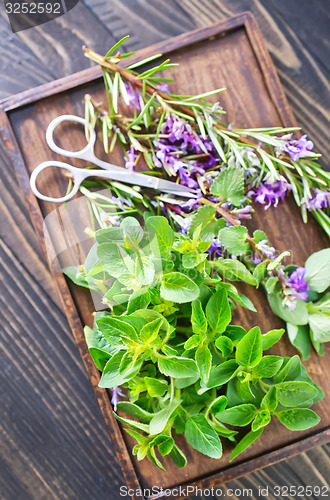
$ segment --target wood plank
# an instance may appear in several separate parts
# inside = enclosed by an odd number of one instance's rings
[[[265,39],[267,47],[273,59],[294,114],[298,122],[314,141],[316,147],[325,157],[320,161],[327,169],[327,159],[330,153],[330,146],[327,134],[330,105],[329,93],[330,87],[329,78],[330,74],[327,35],[329,29],[330,15],[328,0],[319,0],[316,8],[314,3],[307,0],[299,2],[280,0],[269,0],[266,5],[260,0],[251,1],[245,0],[215,2],[211,0],[174,0],[187,14],[192,17],[196,27],[201,27],[234,15],[241,11],[250,10],[254,15]],[[308,29],[309,24],[316,28]]]
[[[110,47],[115,41],[109,30],[105,28],[101,21],[80,1],[75,7],[64,15],[50,22],[35,28],[19,32],[19,37],[45,67],[50,67],[56,78],[67,75],[91,66],[91,63],[83,56],[82,49],[82,45],[87,45],[95,48],[96,51],[104,52],[106,47]],[[43,46],[43,50],[39,49]]]
[[[267,5],[259,1],[250,2],[238,0],[234,3],[225,0],[220,3],[210,2],[176,2],[181,9],[186,9],[192,24],[197,25],[201,18],[204,26],[221,18],[248,8],[254,10],[286,89],[298,120],[304,125],[304,129],[317,137],[313,137],[314,142],[321,144],[323,153],[328,146],[325,133],[326,117],[328,96],[325,81],[329,73],[326,42],[327,38],[329,13],[325,8],[327,4],[325,0],[301,1],[268,0]],[[66,460],[61,468],[61,448],[57,448],[57,471],[42,481],[37,478],[43,474],[43,462],[29,467],[29,458],[23,461],[19,452],[21,435],[20,424],[13,415],[16,432],[10,435],[10,439],[2,448],[0,456],[2,476],[4,480],[1,484],[1,497],[7,500],[24,498],[36,500],[60,497],[56,485],[63,482],[62,475],[67,477]],[[311,484],[307,481],[321,482],[316,469],[308,469],[307,465],[301,469],[300,457],[295,457],[284,462],[228,483],[228,487],[263,484],[271,486],[275,484]],[[166,7],[163,2],[153,0],[152,5],[155,9],[148,11],[148,2],[140,0],[135,3],[135,16],[130,17],[130,25],[120,18],[116,19],[113,11],[107,22],[114,25],[114,38],[117,39],[124,34],[135,30],[137,25],[142,26],[140,30],[134,32],[135,41],[146,36],[150,25],[160,18],[159,12]],[[37,58],[28,50],[29,56],[19,59],[20,54],[9,44],[8,53],[14,53],[21,78],[16,78],[15,70],[8,90],[19,91],[36,84],[29,82],[29,78],[39,77]],[[5,218],[17,209],[15,216],[22,234],[19,245],[13,237],[6,241],[21,259],[25,252],[19,253],[26,230],[29,241],[31,234],[30,225],[25,221],[26,213],[25,205],[16,206],[17,200],[14,195],[7,205],[8,209]],[[329,477],[326,466],[330,463],[328,446],[310,451],[307,455],[322,473],[323,480]],[[108,473],[102,476],[104,488],[99,487],[98,478],[94,475],[96,492],[100,498],[118,498],[118,484],[109,492],[107,488],[111,481],[111,465]],[[44,414],[43,422],[48,429],[52,427],[57,410],[49,404]],[[44,387],[40,387],[32,399],[34,404],[40,405],[39,399],[47,400],[50,396]],[[5,63],[0,85],[4,82],[11,69],[9,63]],[[33,457],[35,443],[31,440],[26,447],[26,454]],[[85,499],[83,487],[77,489],[71,498]],[[65,428],[68,424],[68,418],[57,423],[61,433],[65,433]],[[25,294],[29,294],[30,286],[29,281],[23,281],[22,285]],[[154,39],[149,35],[148,39],[151,43],[159,40],[157,30],[153,30]],[[39,303],[44,293],[36,289],[35,302]],[[5,387],[16,387],[9,375],[5,382]],[[84,473],[91,464],[86,464],[79,473],[84,485]],[[28,401],[18,415],[22,415],[28,412]],[[139,18],[141,5],[144,5],[143,22]],[[14,275],[20,276],[20,269],[12,267]],[[39,271],[34,269],[30,271],[37,280]],[[306,59],[310,61],[308,72],[304,70]],[[44,320],[40,316],[36,324],[42,325]],[[2,39],[2,46],[7,40],[7,32]],[[296,43],[300,43],[298,53],[295,48]],[[84,419],[84,410],[80,408],[79,411]],[[294,60],[294,55],[298,59],[299,66]],[[40,66],[41,73],[47,69]],[[307,470],[312,471],[308,479]],[[30,56],[35,57],[29,64]],[[302,84],[306,90],[300,91]],[[6,238],[11,237],[6,230]],[[93,491],[88,499],[94,497]],[[108,4],[113,4],[112,0],[108,0]],[[103,468],[108,468],[110,461]],[[104,446],[99,448],[101,454]],[[268,498],[275,499],[273,494]],[[20,356],[19,350],[15,355]],[[22,377],[24,383],[25,373]],[[6,464],[10,461],[10,467]]]
[[[178,49],[173,53],[183,65],[180,70],[172,69],[176,80],[177,89],[185,85],[189,92],[202,92],[207,88],[219,86],[218,81],[222,78],[225,82],[237,82],[232,92],[224,97],[224,105],[229,111],[231,118],[236,117],[239,125],[268,125],[270,118],[275,124],[280,123],[280,117],[277,108],[268,95],[268,90],[257,62],[251,63],[255,57],[245,34],[235,31],[226,37],[212,40],[212,44],[207,42],[209,56],[205,57],[205,49],[202,43],[197,43],[192,47],[187,48],[183,55]],[[48,100],[30,105],[21,110],[11,111],[10,117],[26,162],[30,172],[37,161],[41,160],[46,148],[42,139],[49,119],[58,113],[58,106],[66,112],[77,112],[82,105],[81,100],[84,89],[67,92],[65,99],[61,96],[55,96]],[[135,464],[143,475],[146,487],[156,483],[165,486],[172,486],[174,481],[187,480],[187,476],[180,477],[180,471],[173,471],[167,478],[150,470],[149,464]],[[264,452],[262,444],[266,442],[273,446],[276,440],[276,447],[280,448],[289,441],[284,432],[280,433],[274,429],[266,434],[266,439],[255,449],[247,454],[245,458],[254,458]],[[211,470],[216,473],[217,467],[203,457],[193,457],[189,471],[190,481],[196,473],[206,475]],[[221,471],[217,476],[216,481],[224,480],[244,473],[265,463],[262,459],[235,467],[225,473]],[[283,221],[288,219],[288,211],[292,210],[289,205],[283,204],[282,210],[278,209],[271,215],[267,214],[271,235],[275,225],[272,216],[278,217]],[[287,232],[293,239],[290,243],[295,249],[295,256],[300,259],[305,258],[298,248],[306,250],[306,245],[297,246],[297,236],[291,225]],[[89,309],[81,306],[82,294],[76,290],[80,314],[86,324],[90,322]],[[234,73],[243,62],[250,61],[252,67],[245,66],[244,75],[239,83]],[[251,99],[259,99],[260,105],[248,111],[244,100],[251,95]],[[287,450],[281,449],[268,457],[270,461],[287,457]],[[302,450],[302,444],[293,445],[295,438],[291,435],[289,439],[292,444],[290,454]],[[25,145],[32,142],[36,145],[33,157]],[[320,433],[316,440],[308,438],[310,443],[322,442],[323,437]],[[294,218],[294,225],[302,228],[298,214]],[[50,207],[42,203],[44,214],[48,213]],[[92,92],[99,92],[100,88],[97,83]],[[320,403],[319,410],[326,416],[326,412]],[[245,314],[245,321],[255,321]],[[47,102],[47,123],[45,120],[46,101]],[[310,367],[315,367],[315,362],[311,361]],[[23,125],[28,122],[29,128]],[[326,370],[324,366],[318,370]],[[320,375],[320,371],[316,371],[316,375]],[[326,425],[326,417],[322,425]],[[191,64],[186,64],[188,58]],[[76,147],[79,142],[75,139]],[[321,238],[317,244],[321,245]],[[168,463],[168,470],[172,470]],[[287,346],[282,348],[287,351]]]
[[[1,349],[1,366],[6,368],[1,370],[0,379],[2,408],[0,425],[1,443],[0,461],[2,465],[0,479],[0,498],[5,499],[56,499],[67,500],[89,498],[106,498],[117,500],[116,488],[122,483],[122,476],[100,413],[63,313],[41,292],[39,284],[34,278],[18,261],[4,243],[0,241],[0,320],[2,325],[0,337]]]
[[[54,284],[47,265],[42,256],[42,251],[35,232],[32,226],[31,220],[27,210],[25,200],[23,199],[11,164],[6,153],[1,138],[0,141],[0,190],[1,194],[0,201],[0,238],[6,245],[11,252],[13,257],[17,259],[35,277],[40,287],[40,294],[43,292],[47,294],[59,308],[60,300],[54,288]]]
[[[13,33],[7,20],[3,16],[4,4],[0,3],[0,37],[1,41],[0,48],[0,65],[1,69],[0,92],[0,100],[8,96],[22,91],[26,89],[40,85],[55,78],[55,74],[48,68],[43,65],[38,59],[26,46],[19,38],[18,35]]]
[[[161,1],[131,0],[100,0],[85,0],[86,5],[91,8],[96,15],[104,24],[117,40],[118,40],[129,33],[130,37],[125,46],[128,51],[140,49],[190,30],[196,29],[196,24],[190,13],[181,7],[181,3],[174,0]]]
[[[14,81],[16,70],[16,79],[21,87],[16,91],[24,90],[40,84],[81,70],[92,66],[92,62],[83,56],[82,45],[87,45],[102,53],[116,41],[110,32],[94,14],[81,1],[73,9],[62,16],[38,27],[22,31],[16,34],[10,33],[11,29],[8,24],[3,4],[0,5],[1,25],[4,36],[3,40],[8,39],[8,46],[4,46],[4,65],[8,65],[12,76],[9,81]],[[10,83],[5,84],[7,77],[0,85],[3,93],[1,98],[16,92],[14,84],[10,93]],[[24,73],[24,64],[21,72],[20,63],[25,61],[28,71]],[[37,80],[39,73],[44,78],[41,82]],[[14,64],[10,63],[14,59]],[[22,78],[17,78],[19,74]]]

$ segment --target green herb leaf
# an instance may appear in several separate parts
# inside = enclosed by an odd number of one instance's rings
[[[313,399],[317,394],[317,389],[309,383],[300,381],[292,381],[288,382],[283,382],[276,385],[278,397],[279,402],[284,406],[297,406]]]
[[[230,460],[231,461],[234,459],[246,449],[262,434],[264,428],[260,428],[259,430],[255,432],[251,431],[245,436],[242,439],[236,446],[233,451],[231,455]]]
[[[274,329],[276,330],[272,330],[261,336],[262,340],[262,346],[263,350],[267,350],[270,348],[280,340],[283,335],[285,331],[284,329]]]
[[[192,377],[191,377],[176,379],[175,383],[175,387],[179,389],[185,388],[190,386],[191,385],[195,384],[200,377],[199,378],[199,374]]]
[[[197,298],[199,294],[199,289],[197,285],[189,278],[183,274],[178,272],[173,272],[164,275],[161,281],[160,294],[163,299],[179,303],[191,302]]]
[[[270,378],[274,376],[278,371],[281,367],[283,362],[283,358],[279,356],[264,356],[261,360],[259,364],[254,368],[253,367],[252,373],[253,377],[260,378],[264,377],[265,378]],[[283,380],[278,380],[281,381]]]
[[[220,289],[220,290],[213,294],[209,300],[206,306],[206,314],[207,320],[213,333],[221,333],[225,330],[231,319],[231,311],[229,306],[227,294],[224,289]]]
[[[135,274],[137,278],[142,285],[149,285],[153,282],[155,275],[155,268],[151,257],[144,255],[139,255],[136,263]]]
[[[198,348],[195,355],[196,362],[201,378],[205,384],[208,382],[211,367],[212,359],[211,353],[209,349],[206,345],[202,345],[198,347]]]
[[[265,281],[265,287],[268,294],[275,294],[277,290],[277,285],[279,282],[279,280],[277,276],[272,276]]]
[[[97,320],[97,324],[100,330],[105,337],[110,343],[110,344],[120,348],[123,344],[122,337],[126,337],[130,339],[134,342],[138,343],[139,341],[136,330],[131,325],[127,323],[122,319],[111,317],[102,317]]]
[[[158,459],[155,452],[154,448],[152,447],[153,448],[149,448],[147,452],[147,455],[151,462],[155,465],[160,469],[163,471],[165,471],[164,467]]]
[[[207,322],[201,303],[199,299],[197,299],[192,302],[192,311],[191,320],[192,328],[194,333],[202,333],[202,334],[206,333],[207,327]]]
[[[157,239],[157,241],[162,258],[167,259],[169,256],[175,238],[174,233],[165,217],[159,216],[150,216],[146,221],[146,227],[151,231],[151,235],[154,233]]]
[[[127,401],[121,401],[117,403],[117,408],[125,413],[126,413],[144,423],[149,423],[155,414],[147,411],[135,404],[131,402]]]
[[[211,368],[210,376],[207,385],[207,389],[215,387],[220,387],[230,380],[234,375],[238,367],[238,365],[234,359],[229,360],[224,362],[217,366]]]
[[[101,379],[99,383],[99,387],[104,388],[112,388],[121,385],[135,376],[139,371],[142,365],[142,361],[140,361],[134,365],[130,371],[125,373],[120,373],[120,366],[123,356],[123,352],[121,351],[112,356],[107,363],[103,371]]]
[[[199,258],[200,256],[198,253],[194,252],[190,252],[182,255],[182,262],[183,266],[187,269],[191,269],[195,267],[196,267],[199,262]]]
[[[291,343],[299,352],[303,360],[307,360],[309,357],[310,347],[310,343],[309,330],[307,325],[294,325],[290,323],[287,323],[287,331],[289,339]]]
[[[221,243],[230,254],[237,256],[244,255],[248,249],[248,245],[246,241],[248,235],[248,231],[246,227],[242,226],[232,226],[221,229],[219,233],[219,239]]]
[[[218,271],[227,279],[231,281],[243,281],[251,285],[256,285],[256,281],[255,279],[244,264],[238,260],[228,259],[224,259],[220,258],[215,261],[212,261],[211,266]]]
[[[123,236],[120,228],[118,227],[112,227],[110,228],[98,229],[100,230],[96,231],[95,236],[97,243],[101,244],[104,243],[113,243],[116,241],[122,242],[123,244]]]
[[[313,253],[307,260],[305,264],[306,274],[304,278],[308,284],[311,290],[318,292],[324,292],[330,285],[330,248],[327,248],[320,251]]]
[[[256,243],[260,243],[260,242],[265,240],[268,241],[268,240],[267,236],[265,232],[260,230],[255,230],[253,233],[253,239],[255,242]]]
[[[249,424],[254,418],[258,409],[252,404],[243,404],[225,410],[222,412],[216,414],[216,418],[220,421],[228,424],[240,426],[244,426]]]
[[[129,35],[127,35],[120,40],[114,45],[111,47],[105,56],[105,60],[107,58],[117,49],[129,38]]]
[[[227,400],[226,396],[222,395],[220,396],[219,396],[211,402],[206,411],[206,415],[207,415],[211,412],[214,414],[223,412],[224,411],[227,404]]]
[[[131,272],[132,266],[135,267],[128,254],[115,243],[103,243],[98,246],[97,251],[98,256],[104,267],[107,272],[112,276],[117,278],[127,271]]]
[[[238,364],[244,367],[254,367],[258,365],[261,360],[262,356],[262,345],[261,332],[259,327],[254,327],[241,339],[237,346],[236,351],[236,360]]]
[[[156,378],[150,377],[144,377],[144,380],[146,385],[147,391],[150,397],[160,397],[164,396],[164,395],[168,389],[168,383],[164,380],[160,380]]]
[[[273,412],[276,410],[278,403],[277,395],[277,391],[275,386],[272,386],[263,398],[260,404],[261,409],[266,409],[270,411],[268,412]]]
[[[252,424],[251,428],[253,432],[255,432],[269,424],[271,420],[271,416],[270,412],[266,409],[264,410],[260,410],[257,414]]]
[[[64,274],[70,278],[76,285],[81,286],[85,288],[93,289],[93,286],[91,285],[91,281],[86,279],[85,275],[84,275],[78,270],[77,266],[69,266],[62,269],[63,274]],[[97,287],[94,288],[97,290]]]
[[[172,356],[170,357],[158,357],[158,365],[160,372],[167,376],[178,378],[182,378],[193,377],[198,375],[198,371],[197,366],[194,360],[188,358]]]
[[[238,293],[237,289],[233,284],[229,283],[228,283],[223,282],[219,283],[218,288],[221,287],[225,289],[229,297],[233,299],[236,303],[254,312],[257,312],[253,304],[249,298],[242,294]]]
[[[202,241],[207,241],[211,242],[215,238],[221,228],[222,229],[225,225],[224,219],[216,219],[216,211],[214,207],[210,206],[202,206],[197,212],[192,219],[188,232],[189,237],[192,238],[195,230],[201,225],[202,225],[200,236]]]
[[[172,437],[165,435],[159,435],[153,440],[151,444],[155,446],[156,445],[157,445],[159,453],[163,456],[165,456],[169,454],[173,448],[174,444],[174,441]]]
[[[149,433],[149,425],[133,420],[121,417],[114,412],[113,414],[117,420],[130,426],[131,428],[143,431],[144,432]]]
[[[271,308],[274,313],[286,322],[296,325],[305,325],[308,321],[308,315],[306,303],[301,299],[297,299],[297,304],[295,309],[291,311],[287,307],[282,305],[283,297],[281,294],[273,293],[268,294],[268,300]]]
[[[182,468],[186,466],[187,465],[187,461],[186,457],[182,451],[174,444],[174,445],[169,455],[177,467]]]
[[[204,415],[199,414],[189,417],[186,423],[185,433],[185,437],[188,443],[196,450],[212,458],[219,459],[222,455],[222,447],[221,442],[216,432],[208,422]]]
[[[230,338],[223,335],[223,336],[218,337],[215,342],[215,346],[220,350],[224,358],[226,358],[230,355],[233,350],[233,344]]]
[[[235,167],[227,167],[219,173],[212,185],[210,190],[212,194],[216,196],[220,196],[224,201],[228,201],[235,206],[240,206],[244,199],[244,173],[242,169]]]
[[[150,322],[143,326],[141,330],[139,335],[142,342],[146,345],[152,345],[152,342],[158,337],[159,331],[161,327],[163,322],[162,318],[158,318],[151,322]]]
[[[269,271],[271,271],[277,268],[282,261],[286,256],[290,256],[290,252],[286,251],[284,252],[281,253],[281,254],[268,264],[267,269]]]
[[[158,434],[162,432],[166,426],[168,421],[172,414],[180,404],[181,400],[175,399],[163,409],[154,415],[149,424],[150,428],[150,434],[155,435],[153,434]]]
[[[141,309],[147,308],[151,300],[150,294],[148,290],[145,288],[143,288],[133,292],[129,299],[127,310],[127,314],[130,314],[135,311]]]
[[[280,382],[291,381],[295,380],[300,376],[301,372],[301,364],[300,359],[298,355],[296,355],[289,359],[288,361],[282,369],[276,376],[273,381],[276,384]]]
[[[330,341],[330,314],[322,314],[311,312],[308,316],[309,325],[313,333],[313,341],[323,343]]]
[[[310,428],[316,425],[320,422],[320,417],[313,411],[309,409],[301,408],[295,408],[282,411],[276,414],[277,417],[282,424],[289,429],[294,431],[297,430],[305,430]]]
[[[265,262],[261,262],[261,263],[257,265],[253,272],[253,276],[256,282],[257,286],[262,282],[266,275],[266,271],[267,263]]]

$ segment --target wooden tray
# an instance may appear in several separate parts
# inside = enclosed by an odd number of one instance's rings
[[[230,445],[225,445],[224,457],[219,461],[205,457],[185,445],[189,464],[185,469],[178,469],[165,459],[166,472],[159,471],[147,461],[137,462],[131,454],[132,442],[113,416],[108,392],[97,387],[100,376],[91,359],[85,343],[82,325],[92,323],[93,304],[89,293],[66,282],[60,270],[62,265],[74,258],[76,263],[80,253],[85,252],[84,243],[80,248],[72,236],[73,253],[61,252],[61,229],[50,236],[60,256],[58,264],[51,269],[70,325],[118,457],[127,485],[133,489],[157,487],[169,488],[191,485],[208,488],[274,463],[317,445],[330,441],[329,410],[330,378],[328,358],[322,358],[313,353],[305,365],[315,382],[321,385],[326,395],[324,400],[315,405],[315,409],[322,419],[319,425],[311,430],[292,433],[276,422],[267,427],[262,437],[234,462],[229,465]],[[227,21],[183,35],[140,51],[134,58],[139,59],[161,52],[180,64],[180,68],[171,70],[176,82],[171,88],[184,94],[204,92],[211,89],[226,86],[229,90],[221,95],[221,102],[228,113],[228,120],[241,128],[277,125],[291,126],[295,122],[254,18],[250,13],[244,13]],[[29,189],[29,175],[41,161],[62,158],[49,150],[45,140],[45,131],[50,121],[62,113],[83,115],[83,95],[88,92],[101,101],[104,96],[100,69],[95,67],[1,101],[0,132],[15,170],[20,185],[25,195],[33,223],[45,253],[47,248],[42,220],[52,211],[63,216],[55,205],[37,200]],[[281,251],[291,249],[295,263],[302,266],[309,254],[328,245],[327,239],[313,219],[307,226],[302,223],[299,212],[290,197],[276,209],[264,211],[259,205],[250,228],[261,227],[266,231],[271,243]],[[248,291],[260,314],[238,309],[233,320],[247,328],[259,324],[264,331],[283,324],[270,311],[263,291],[255,291],[250,287]],[[75,130],[69,129],[70,133],[61,142],[61,146],[69,148],[71,143],[77,149],[83,146],[83,136]],[[47,190],[58,192],[65,180],[57,174],[47,179]],[[296,354],[285,338],[274,350],[277,354]],[[123,164],[122,153],[115,152],[111,157],[113,163]],[[86,225],[84,208],[79,215],[81,223]],[[169,498],[185,498],[173,492]],[[77,228],[72,226],[72,235]],[[102,156],[101,147],[97,154]],[[78,167],[80,162],[72,161]],[[325,350],[330,354],[329,345]]]

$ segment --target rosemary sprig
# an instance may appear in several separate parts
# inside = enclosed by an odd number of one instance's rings
[[[174,66],[167,60],[139,74],[134,70],[161,57],[161,54],[124,68],[119,64],[125,55],[117,52],[114,58],[110,56],[124,42],[120,41],[118,46],[104,57],[84,47],[85,56],[102,66],[109,103],[108,111],[89,100],[86,104],[88,121],[95,126],[97,116],[102,125],[103,142],[106,151],[112,151],[118,140],[125,150],[133,148],[142,154],[149,169],[153,169],[161,163],[168,176],[176,176],[179,182],[185,183],[175,162],[184,162],[190,176],[189,165],[197,161],[191,154],[179,150],[167,151],[160,163],[157,158],[167,145],[173,145],[173,138],[164,132],[169,118],[173,117],[193,133],[199,147],[199,154],[218,157],[218,163],[209,168],[207,173],[233,165],[242,169],[245,173],[246,195],[262,202],[276,203],[290,190],[297,204],[301,209],[303,221],[307,222],[307,210],[311,212],[324,230],[330,237],[330,221],[328,205],[330,197],[329,188],[330,174],[321,169],[316,160],[320,155],[311,152],[311,144],[304,136],[298,140],[292,138],[292,133],[299,131],[298,127],[276,127],[243,129],[226,127],[222,121],[223,109],[217,104],[211,103],[206,99],[221,92],[225,89],[218,89],[195,96],[177,95],[166,92],[161,84],[167,79],[161,76],[155,77],[157,73]],[[129,107],[133,102],[134,116],[120,112],[119,98]],[[208,194],[200,175],[195,174],[194,179],[204,194]],[[212,144],[213,152],[210,151],[209,144]]]

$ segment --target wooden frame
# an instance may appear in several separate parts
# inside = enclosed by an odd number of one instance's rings
[[[16,173],[21,188],[25,196],[30,214],[44,252],[46,253],[45,242],[46,236],[43,232],[43,217],[37,200],[31,192],[25,162],[9,118],[12,112],[24,106],[98,79],[102,75],[99,67],[94,67],[8,98],[0,102],[0,133]],[[269,94],[277,109],[283,125],[288,126],[294,125],[295,121],[281,86],[274,67],[263,41],[261,34],[252,15],[247,12],[226,21],[176,37],[170,40],[139,51],[134,58],[141,59],[158,52],[166,53],[189,45],[239,28],[244,27],[263,74]],[[72,331],[94,391],[114,447],[128,487],[136,491],[142,488],[118,423],[114,417],[107,391],[98,387],[100,375],[89,354],[84,338],[82,325],[74,302],[60,268],[51,270]],[[316,432],[309,437],[257,457],[242,464],[230,466],[216,473],[189,484],[201,488],[208,488],[225,482],[297,454],[313,447],[330,441],[330,427]],[[158,495],[151,498],[162,498]],[[174,498],[184,498],[182,495]]]

